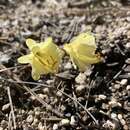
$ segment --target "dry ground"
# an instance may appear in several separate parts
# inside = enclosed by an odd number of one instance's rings
[[[92,130],[128,130],[130,127],[130,52],[130,4],[129,0],[123,0],[122,2],[118,0],[70,0],[21,0],[0,0],[0,130],[11,130],[16,128],[18,130]],[[90,69],[83,73],[81,73],[77,70],[75,70],[67,56],[63,60],[58,74],[54,75],[43,75],[39,81],[34,81],[31,77],[31,67],[28,65],[22,65],[18,64],[17,59],[20,56],[28,53],[28,49],[25,43],[25,38],[32,38],[38,41],[43,41],[46,37],[51,36],[57,45],[61,46],[65,43],[70,41],[71,38],[85,31],[92,31],[95,35],[98,47],[98,50],[104,58],[104,62],[99,64],[93,65]]]

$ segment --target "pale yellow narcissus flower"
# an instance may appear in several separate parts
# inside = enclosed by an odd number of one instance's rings
[[[85,71],[89,65],[100,62],[101,61],[101,57],[99,55],[95,54],[96,46],[95,42],[95,38],[92,34],[88,33],[82,33],[73,39],[72,40],[69,44],[65,44],[64,46],[64,50],[69,54],[72,61],[74,65],[78,66],[79,70],[81,71]]]
[[[36,43],[35,41],[31,39],[27,39],[26,42],[27,45],[31,52],[30,54],[23,56],[19,58],[18,57],[18,62],[23,64],[28,63],[30,63],[32,67],[32,76],[34,80],[38,80],[39,79],[41,74],[55,73],[59,70],[58,69],[62,56],[63,53],[62,52],[58,47],[58,46],[54,44],[51,37],[50,37],[45,40],[45,41],[40,43]]]

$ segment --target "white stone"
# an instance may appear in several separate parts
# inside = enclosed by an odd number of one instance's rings
[[[85,87],[85,85],[77,85],[76,88],[76,92],[78,93],[82,93],[84,91]]]
[[[126,90],[130,90],[130,85],[127,85]]]
[[[38,126],[38,130],[44,130],[44,128],[41,122],[39,122]]]
[[[67,63],[66,64],[64,67],[67,71],[68,70],[72,68],[72,64],[69,62]]]
[[[120,120],[120,121],[122,125],[125,125],[126,123],[127,122],[123,119]]]
[[[2,111],[5,111],[9,109],[10,107],[10,103],[6,104],[2,106]]]
[[[73,126],[77,125],[77,121],[76,121],[74,116],[71,116],[71,119],[70,124]]]
[[[130,42],[129,42],[125,45],[127,49],[130,49]]]
[[[0,130],[3,130],[2,126],[1,128],[0,126]]]
[[[68,126],[70,123],[71,122],[67,119],[62,119],[61,121],[61,125],[66,126]]]
[[[110,106],[113,107],[117,107],[117,106],[121,107],[121,104],[114,99],[112,99],[109,103]]]
[[[53,130],[58,130],[58,125],[56,124],[53,125]]]
[[[48,89],[47,87],[43,89],[43,91],[45,94],[49,94],[49,87]]]
[[[123,128],[125,130],[129,130],[128,125],[124,125]]]
[[[113,118],[113,119],[117,118],[117,114],[115,113],[111,113],[111,118]]]
[[[38,116],[40,115],[40,111],[35,111],[35,115]]]
[[[120,83],[122,85],[127,85],[128,80],[126,79],[122,79]]]
[[[99,97],[99,99],[105,100],[106,98],[106,96],[102,94],[100,94]]]
[[[86,75],[84,73],[80,73],[75,79],[76,83],[83,84],[84,84],[86,79]]]
[[[121,87],[120,84],[115,84],[114,87],[115,89],[119,89]]]
[[[26,120],[28,123],[32,123],[34,119],[32,115],[29,115]]]
[[[122,116],[122,114],[118,114],[118,118],[120,121],[123,117]]]
[[[57,91],[56,95],[59,97],[62,97],[63,94],[61,93],[63,92]]]

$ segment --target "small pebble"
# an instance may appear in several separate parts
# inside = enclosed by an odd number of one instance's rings
[[[130,58],[127,58],[125,62],[126,64],[130,64]]]
[[[30,96],[30,98],[32,101],[36,100],[36,97],[34,96]]]
[[[130,42],[129,42],[124,46],[128,49],[130,49]]]
[[[5,54],[0,54],[0,64],[4,64],[9,62],[10,59],[9,55]]]
[[[125,125],[126,123],[127,122],[123,119],[120,120],[120,121],[122,125]]]
[[[122,114],[118,114],[118,118],[120,121],[123,117],[122,116]]]
[[[115,113],[111,113],[111,118],[113,118],[113,119],[117,118],[117,114]]]
[[[43,94],[38,94],[39,98],[43,99],[47,99],[48,98],[47,95]]]
[[[44,130],[43,126],[41,122],[39,122],[38,126],[38,130]]]
[[[126,79],[122,79],[120,83],[120,84],[124,86],[125,85],[127,85],[128,80]]]
[[[54,80],[48,80],[45,82],[49,85],[53,84],[54,82]]]
[[[67,119],[62,119],[61,121],[61,125],[64,126],[68,126],[70,123],[71,122]]]
[[[33,124],[37,125],[36,124],[40,121],[36,118],[34,118]]]
[[[102,50],[102,54],[105,55],[107,55],[110,51],[110,49],[104,49],[106,50]]]
[[[67,117],[71,117],[71,113],[66,113],[65,116]]]
[[[124,125],[123,128],[123,130],[129,130],[128,125]]]
[[[84,73],[80,73],[75,79],[75,82],[79,84],[84,84],[86,80],[86,75]]]
[[[1,126],[4,130],[8,125],[8,122],[6,120],[2,120],[1,122]]]
[[[75,116],[71,116],[71,120],[70,123],[72,126],[76,126],[77,124],[77,120],[76,122]]]
[[[127,85],[126,90],[130,90],[130,85]]]
[[[24,114],[25,112],[26,111],[22,109],[21,112],[21,114]]]
[[[129,16],[126,18],[129,23],[130,21],[130,17]]]
[[[112,99],[109,103],[110,106],[113,107],[121,107],[121,104],[114,99]]]
[[[109,107],[109,105],[104,103],[102,103],[102,109],[108,109]]]
[[[8,111],[10,108],[10,103],[6,104],[2,106],[2,111]]]
[[[63,94],[59,91],[58,90],[56,94],[58,97],[62,97]]]
[[[84,91],[86,87],[85,85],[78,85],[77,84],[76,89],[77,94],[81,94],[83,91],[84,93]]]
[[[53,125],[53,130],[58,130],[58,125],[56,124]]]
[[[40,111],[35,111],[35,116],[39,116],[40,115]]]
[[[115,130],[116,127],[114,123],[109,120],[107,120],[107,122],[103,124],[103,127],[108,128],[109,127],[113,129],[111,130]]]
[[[48,89],[47,87],[43,89],[43,91],[45,94],[49,94],[49,87]]]
[[[121,87],[120,84],[115,84],[114,87],[115,89],[119,89]]]
[[[27,113],[30,115],[34,115],[35,113],[35,112],[31,110]],[[23,111],[24,113],[26,112],[24,111]],[[22,114],[23,114],[23,113],[22,112]]]
[[[1,126],[0,129],[0,130],[4,130]]]
[[[105,95],[101,94],[97,97],[101,100],[105,100],[107,97]]]
[[[32,123],[34,119],[32,115],[29,115],[26,120],[27,122],[31,124]]]
[[[64,67],[65,70],[70,70],[72,67],[72,65],[69,61]]]

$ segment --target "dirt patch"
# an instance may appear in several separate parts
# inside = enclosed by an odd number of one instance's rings
[[[0,111],[0,130],[12,129],[16,125],[16,130],[95,130],[128,130],[130,127],[130,61],[130,17],[129,0],[120,1],[116,0],[90,0],[86,1],[84,0],[80,1],[76,0],[68,1],[70,0],[32,0],[24,1],[16,0],[14,1],[10,0],[6,1],[2,0],[0,2]],[[26,38],[31,38],[37,41],[42,41],[49,36],[51,36],[57,45],[61,46],[65,43],[69,42],[71,38],[85,31],[92,31],[96,37],[97,49],[100,52],[104,58],[104,62],[92,66],[90,69],[83,73],[81,73],[73,68],[72,64],[67,56],[63,59],[58,75],[43,75],[39,81],[34,81],[31,76],[31,67],[28,65],[22,65],[18,64],[17,59],[20,56],[28,53],[28,49],[25,43]],[[13,105],[14,117],[12,117],[9,97],[11,97]]]

